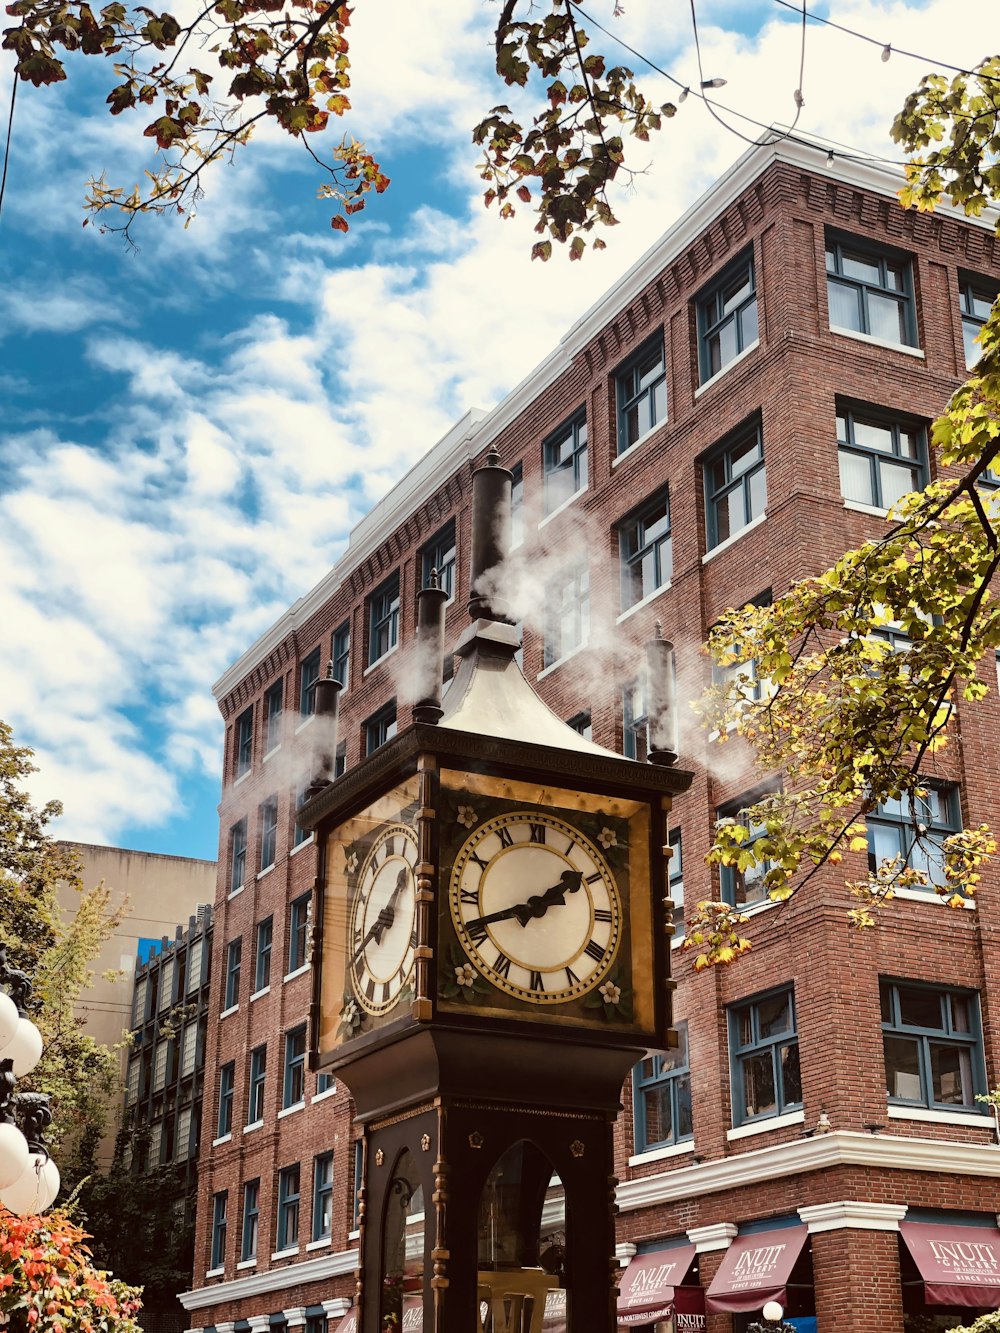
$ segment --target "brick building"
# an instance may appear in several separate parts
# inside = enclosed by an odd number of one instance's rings
[[[213,983],[219,1003],[209,1030],[206,1100],[194,1290],[183,1298],[194,1328],[336,1330],[353,1294],[355,1149],[348,1092],[307,1072],[305,1024],[311,989],[307,908],[316,868],[313,841],[296,830],[294,811],[313,762],[310,686],[329,656],[342,682],[339,765],[351,766],[411,720],[407,680],[417,589],[435,567],[454,596],[446,617],[452,643],[466,625],[469,475],[491,444],[514,472],[524,672],[553,710],[599,742],[643,758],[642,647],[658,619],[677,646],[681,692],[694,697],[711,671],[698,647],[724,608],[771,595],[882,529],[884,507],[928,477],[927,427],[963,376],[969,341],[1000,285],[1000,252],[989,224],[901,211],[897,176],[793,142],[753,148],[574,326],[548,358],[492,412],[461,420],[357,527],[339,564],[232,667],[215,689],[227,725]],[[764,899],[759,881],[710,871],[703,862],[717,817],[737,810],[770,779],[726,747],[724,767],[693,725],[680,734],[681,764],[697,771],[690,793],[676,801],[672,879],[680,939],[684,901],[723,897],[747,906],[755,951],[735,967],[694,975],[689,956],[674,949],[679,1050],[648,1058],[625,1089],[618,1133],[621,1284],[637,1327],[674,1313],[675,1327],[741,1333],[774,1295],[798,1328],[888,1333],[950,1327],[972,1310],[949,1305],[958,1283],[983,1308],[1000,1307],[997,1133],[975,1095],[996,1083],[1000,1054],[996,1018],[1000,884],[989,875],[972,911],[948,911],[932,892],[905,892],[875,932],[850,934],[843,866],[782,908]],[[959,705],[955,743],[929,772],[928,834],[987,819],[996,802],[1000,704],[995,694],[971,716]],[[885,806],[870,823],[879,855],[906,844],[902,812]],[[665,1271],[678,1292],[656,1286]]]

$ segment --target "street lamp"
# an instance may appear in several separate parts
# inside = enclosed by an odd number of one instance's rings
[[[45,1146],[44,1131],[52,1121],[48,1095],[15,1092],[16,1079],[32,1071],[42,1054],[42,1040],[38,1028],[26,1015],[33,987],[26,973],[8,966],[6,946],[0,945],[0,986],[7,988],[0,991],[0,1202],[11,1211],[21,1216],[41,1213],[54,1201],[60,1186],[59,1173]]]
[[[756,1322],[748,1326],[747,1333],[796,1333],[794,1326],[785,1322],[783,1318],[783,1308],[779,1302],[771,1300],[765,1303],[762,1309],[762,1321]]]

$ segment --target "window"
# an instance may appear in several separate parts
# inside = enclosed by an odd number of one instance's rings
[[[563,582],[549,589],[546,607],[546,631],[544,649],[544,666],[549,666],[561,660],[585,643],[589,635],[589,570],[584,568],[564,577]]]
[[[900,857],[904,866],[924,872],[928,880],[927,893],[933,893],[933,886],[946,884],[942,860],[942,842],[959,829],[958,793],[955,787],[929,787],[911,798],[906,795],[880,803],[867,817],[869,868],[873,873],[884,859]]]
[[[725,688],[728,696],[735,686],[738,693],[732,697],[736,703],[741,698],[753,703],[771,693],[772,687],[769,679],[758,677],[756,660],[736,657],[732,662],[722,665],[712,660],[712,684]],[[767,589],[750,600],[745,606],[765,607],[772,604],[772,589]],[[735,642],[729,647],[734,654],[739,652],[740,645]]]
[[[354,1141],[354,1191],[353,1214],[353,1225],[356,1230],[359,1223],[360,1190],[363,1184],[364,1149],[362,1139]]]
[[[667,410],[663,330],[659,330],[617,373],[616,378],[618,452],[623,453],[665,418]]]
[[[668,496],[665,488],[618,526],[620,564],[622,583],[622,611],[630,608],[669,584],[672,572],[672,552]]]
[[[734,261],[698,300],[698,323],[701,384],[708,382],[758,339],[758,317],[754,267],[752,254],[747,254]]]
[[[235,1062],[230,1062],[220,1067],[220,1086],[217,1125],[217,1137],[221,1139],[231,1134],[232,1130],[234,1088],[235,1074]]]
[[[162,1012],[170,1007],[173,1002],[174,956],[171,954],[163,959],[161,970],[159,989],[159,1012]]]
[[[297,815],[307,798],[311,781],[310,777],[304,777],[296,788],[294,799],[294,807],[296,818],[293,827],[293,847],[297,847],[312,836],[310,831],[301,827],[297,821]]]
[[[204,936],[199,936],[190,946],[188,956],[187,991],[189,995],[200,989],[202,982],[202,974],[204,955]]]
[[[368,660],[370,665],[378,661],[397,645],[399,638],[400,577],[398,571],[369,597],[369,647]]]
[[[691,1103],[690,1073],[686,1023],[678,1026],[678,1046],[673,1050],[648,1056],[634,1068],[634,1101],[635,1147],[638,1152],[680,1142],[693,1137]]]
[[[831,328],[863,334],[886,342],[908,346],[917,346],[910,260],[867,247],[860,243],[828,238],[826,249],[829,312]]]
[[[277,1251],[296,1248],[298,1244],[299,1221],[300,1179],[300,1166],[296,1165],[283,1168],[279,1171],[277,1222]]]
[[[733,1111],[735,1124],[777,1115],[802,1106],[798,1043],[795,1025],[793,990],[786,988],[729,1008],[729,1025],[733,1080]]]
[[[283,708],[283,680],[279,680],[268,689],[264,697],[265,755],[278,746],[281,739],[281,720]]]
[[[300,689],[299,712],[303,719],[313,714],[315,710],[315,691],[313,687],[319,678],[321,653],[318,647],[302,661],[300,671]]]
[[[229,1010],[238,1004],[239,997],[242,945],[242,940],[238,938],[228,943],[226,961],[225,1000],[224,1008]]]
[[[311,894],[307,892],[291,902],[289,916],[289,937],[288,972],[293,973],[305,966],[307,960],[308,930],[311,911]]]
[[[447,592],[449,601],[455,597],[456,534],[454,518],[422,549],[421,555],[422,577],[422,586],[426,587],[430,586],[432,571],[437,571],[438,586]]]
[[[321,1072],[317,1074],[316,1085],[316,1094],[319,1095],[336,1089],[336,1077],[328,1072]]]
[[[247,821],[245,817],[230,829],[230,894],[234,893],[243,886],[246,870],[247,836]]]
[[[346,741],[340,741],[336,747],[334,765],[334,778],[341,777],[346,770]],[[307,833],[303,836],[309,836]]]
[[[198,1028],[196,1023],[192,1022],[185,1025],[181,1040],[180,1074],[183,1079],[194,1073],[196,1065]]]
[[[588,740],[593,740],[591,714],[588,710],[579,713],[568,719],[567,725],[584,738]]]
[[[130,1105],[138,1101],[141,1066],[140,1059],[136,1057],[129,1060],[126,1084],[126,1103]]]
[[[879,986],[888,1101],[932,1108],[961,1108],[972,1111],[980,1109],[974,1098],[986,1089],[977,997],[974,992],[912,983],[881,980]]]
[[[732,906],[743,907],[770,901],[764,878],[771,866],[769,861],[765,860],[741,870],[735,866],[720,866],[720,890],[722,900]],[[718,810],[718,821],[731,821],[747,825],[746,807],[757,798],[745,797],[739,801]],[[742,845],[749,850],[758,840],[767,835],[765,825],[760,824],[749,824],[750,839]]]
[[[707,537],[709,550],[726,541],[764,513],[767,500],[764,457],[760,426],[756,425],[714,454],[705,464]]]
[[[837,415],[837,428],[841,489],[845,499],[885,509],[889,508],[903,495],[926,485],[924,433],[916,424],[903,422],[872,412],[840,406]]]
[[[285,1037],[284,1081],[283,1086],[283,1108],[287,1108],[304,1102],[305,1080],[305,1057],[306,1029],[304,1024],[288,1032]]]
[[[249,1087],[247,1124],[252,1125],[263,1122],[264,1108],[264,1089],[266,1073],[266,1045],[260,1045],[251,1052],[248,1086]]]
[[[314,1179],[313,1200],[312,1241],[324,1239],[332,1236],[333,1153],[328,1152],[314,1158]]]
[[[223,1268],[225,1260],[227,1221],[228,1191],[223,1191],[213,1195],[213,1213],[211,1243],[211,1266],[212,1270]]]
[[[960,278],[960,304],[966,367],[971,369],[979,359],[982,349],[976,340],[990,313],[997,291],[995,283],[969,278]]]
[[[397,734],[396,701],[392,700],[365,721],[364,725],[366,755],[371,755],[378,749]]]
[[[637,680],[624,688],[623,695],[623,752],[626,757],[642,762],[646,761],[648,753],[648,718],[645,707],[643,683]]]
[[[253,720],[253,708],[248,708],[237,718],[235,726],[235,775],[237,779],[249,772],[252,764]]]
[[[511,469],[512,475],[511,498],[511,550],[520,545],[524,539],[524,491],[523,468],[522,462],[516,462]]]
[[[181,1109],[178,1114],[177,1121],[176,1150],[175,1154],[176,1160],[182,1162],[186,1161],[192,1156],[191,1145],[192,1107],[188,1106]]]
[[[254,988],[257,993],[268,987],[270,983],[270,969],[273,938],[273,915],[257,923],[256,934]]]
[[[331,656],[333,664],[333,676],[346,691],[349,681],[350,635],[350,622],[346,621],[333,632]]]
[[[543,443],[543,458],[545,509],[546,514],[550,514],[561,505],[586,488],[588,481],[587,458],[587,425],[585,413],[581,413],[563,426]]]
[[[272,796],[259,807],[260,834],[260,847],[259,870],[263,871],[273,866],[276,859],[278,809],[277,796]]]
[[[248,1262],[257,1259],[259,1223],[260,1183],[258,1178],[244,1183],[243,1202],[241,1252],[241,1261]]]
[[[674,904],[672,918],[677,937],[684,934],[684,890],[682,844],[682,835],[680,827],[668,832],[668,845],[672,853],[668,865],[668,874],[669,896]]]
[[[147,981],[145,977],[138,979],[133,993],[132,1012],[132,1019],[133,1025],[140,1025],[145,1021],[146,1015],[147,989]],[[998,684],[1000,684],[1000,669],[998,669]]]

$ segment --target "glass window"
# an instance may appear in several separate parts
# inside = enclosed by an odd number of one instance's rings
[[[926,455],[923,430],[919,426],[860,409],[840,406],[837,415],[837,432],[842,495],[846,499],[888,510],[902,495],[922,488],[927,482]]]
[[[982,349],[976,339],[989,316],[992,305],[997,295],[997,284],[984,279],[960,278],[960,304],[966,368],[972,369],[979,359]]]
[[[237,1005],[239,1000],[242,947],[242,940],[238,938],[229,942],[226,955],[225,996],[224,1009],[228,1010]]]
[[[236,892],[243,884],[246,872],[247,834],[247,819],[245,817],[232,826],[230,833],[230,893]]]
[[[180,1074],[182,1078],[188,1077],[195,1071],[197,1060],[197,1047],[198,1025],[193,1021],[184,1026],[181,1041],[181,1051]]]
[[[975,992],[920,984],[882,980],[879,986],[888,1099],[893,1102],[927,1107],[980,1110],[975,1096],[986,1089],[978,998]]]
[[[249,772],[252,764],[253,743],[253,712],[252,707],[247,709],[237,718],[235,726],[235,779]]]
[[[626,757],[642,762],[646,761],[648,753],[648,718],[645,707],[643,682],[639,680],[627,685],[623,691],[623,752]]]
[[[588,486],[587,456],[587,423],[585,413],[580,413],[554,433],[543,445],[543,460],[545,512],[549,514]]]
[[[707,537],[709,550],[732,537],[764,512],[767,500],[764,457],[760,426],[755,426],[713,454],[705,463]]]
[[[187,984],[187,991],[189,995],[201,988],[202,980],[202,973],[204,953],[204,936],[199,936],[190,945],[188,955]]]
[[[129,1061],[126,1085],[126,1103],[130,1105],[138,1101],[139,1089],[139,1083],[141,1068],[141,1062],[138,1057],[134,1057]]]
[[[786,988],[731,1007],[728,1011],[733,1080],[733,1117],[735,1125],[780,1114],[802,1106],[802,1093],[792,988]]]
[[[641,508],[618,525],[620,563],[622,583],[622,611],[626,610],[669,584],[672,572],[672,553],[669,506],[667,492],[666,487]]]
[[[257,1258],[259,1223],[260,1181],[256,1179],[244,1183],[241,1252],[241,1261],[247,1262]]]
[[[270,985],[270,968],[273,939],[273,915],[257,923],[256,934],[254,988],[258,993]]]
[[[332,1236],[333,1152],[333,1151],[317,1156],[314,1160],[314,1181],[312,1231],[312,1240],[315,1241]]]
[[[544,667],[561,660],[586,642],[589,636],[589,570],[585,568],[565,576],[562,583],[549,589],[546,602],[546,631],[544,647]]]
[[[633,445],[667,416],[664,344],[664,337],[662,329],[616,372],[618,454],[622,453]]]
[[[297,1247],[299,1230],[300,1170],[299,1164],[281,1169],[279,1173],[277,1221],[277,1250],[280,1251]]]
[[[316,1091],[317,1095],[330,1091],[336,1088],[336,1077],[328,1072],[318,1072],[316,1082]]]
[[[347,750],[346,741],[340,741],[337,745],[335,753],[334,768],[334,778],[342,776],[346,769],[346,756]],[[304,837],[309,835],[304,833]]]
[[[584,738],[591,741],[593,737],[591,714],[589,710],[576,714],[568,720],[567,725]]]
[[[272,796],[260,806],[259,812],[260,828],[260,872],[274,865],[276,858],[278,815],[278,807],[277,796]]]
[[[758,316],[754,266],[752,254],[742,256],[725,270],[698,300],[700,380],[704,385],[758,339]]]
[[[830,328],[861,333],[886,342],[909,346],[917,346],[916,327],[910,262],[859,242],[828,238],[826,252]]]
[[[378,749],[397,734],[396,700],[392,700],[365,721],[364,727],[366,754],[371,755]]]
[[[310,777],[304,777],[299,783],[295,791],[294,800],[294,806],[296,815],[306,801],[311,781]],[[301,827],[296,819],[293,828],[293,847],[297,847],[311,836],[311,832]]]
[[[869,869],[873,874],[883,860],[899,857],[903,865],[923,872],[928,877],[927,892],[933,894],[935,885],[943,886],[947,881],[944,873],[942,845],[945,839],[959,830],[958,792],[956,787],[925,788],[922,795],[904,796],[882,802],[867,816]]]
[[[399,638],[400,578],[398,570],[369,597],[369,647],[368,660],[370,665],[378,661],[397,645]]]
[[[289,911],[289,938],[288,973],[294,972],[306,965],[308,946],[308,932],[311,913],[311,894],[307,892],[292,902]]]
[[[691,1104],[690,1073],[686,1022],[677,1026],[678,1044],[673,1050],[649,1055],[634,1068],[634,1102],[635,1146],[637,1152],[680,1142],[693,1136]]]
[[[264,1112],[264,1092],[266,1072],[266,1045],[260,1045],[251,1052],[248,1086],[248,1110],[247,1121],[248,1125],[262,1123]]]
[[[421,551],[422,587],[430,587],[432,571],[437,571],[438,586],[447,592],[450,602],[455,596],[456,538],[455,522],[452,518]]]
[[[684,890],[682,840],[681,828],[675,828],[668,833],[668,845],[671,851],[668,868],[669,896],[674,904],[672,918],[675,929],[675,938],[684,935]]]
[[[354,1141],[354,1185],[353,1222],[354,1230],[359,1226],[359,1215],[360,1193],[363,1183],[364,1146],[362,1139]]]
[[[306,1028],[304,1024],[288,1032],[285,1037],[285,1053],[283,1095],[283,1109],[300,1104],[304,1101],[305,1085],[305,1060]]]
[[[175,1157],[178,1162],[185,1162],[192,1156],[191,1144],[192,1109],[189,1105],[178,1111]]]
[[[302,718],[312,715],[315,710],[315,691],[313,687],[318,679],[320,674],[321,652],[318,647],[302,661],[300,669],[300,690],[299,711]]]
[[[132,1012],[132,1019],[133,1025],[138,1026],[145,1022],[146,1016],[147,990],[147,979],[143,977],[136,981],[133,995]],[[1000,670],[998,670],[998,682],[1000,682]]]
[[[738,659],[726,665],[721,665],[714,661],[712,665],[712,677],[714,685],[724,687],[728,692],[736,685],[739,697],[751,701],[759,701],[770,689],[770,683],[765,679],[758,676],[755,659]],[[772,601],[772,589],[767,589],[753,598],[744,605],[761,607],[770,605]],[[738,643],[731,646],[734,652],[738,651]]]
[[[173,1002],[174,957],[171,952],[162,961],[159,989],[159,1012],[162,1012],[170,1007]]]
[[[346,621],[333,632],[332,647],[333,676],[346,691],[349,683],[350,635],[350,622]]]
[[[213,1195],[213,1210],[211,1252],[211,1269],[218,1269],[224,1267],[226,1244],[228,1193],[226,1190]]]
[[[511,503],[511,550],[520,545],[524,539],[524,490],[523,467],[522,462],[516,462],[511,469],[512,474]]]
[[[764,878],[770,868],[771,863],[765,860],[742,870],[735,866],[720,866],[720,889],[722,900],[732,906],[743,907],[770,900]],[[747,797],[737,803],[721,808],[718,812],[718,820],[732,820],[746,825],[746,807],[749,803]],[[764,824],[749,824],[750,839],[744,846],[750,848],[767,833]]]
[[[266,692],[264,698],[265,754],[277,747],[281,739],[281,721],[283,709],[283,680],[278,680]]]
[[[220,1085],[217,1124],[217,1137],[222,1138],[230,1135],[232,1131],[235,1072],[235,1062],[229,1062],[220,1068]]]

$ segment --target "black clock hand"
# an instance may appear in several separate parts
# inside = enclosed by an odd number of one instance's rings
[[[474,932],[479,927],[510,919],[516,919],[523,928],[532,918],[539,918],[545,915],[551,905],[563,905],[567,893],[576,893],[582,884],[582,872],[568,870],[563,872],[559,882],[538,895],[533,895],[524,903],[516,904],[466,923],[466,931]]]
[[[365,936],[352,957],[352,963],[357,962],[364,952],[370,942],[374,941],[377,945],[381,943],[382,935],[393,925],[395,913],[395,906],[401,893],[408,882],[409,874],[408,868],[403,868],[399,872],[395,886],[388,901],[380,911],[374,923]]]

